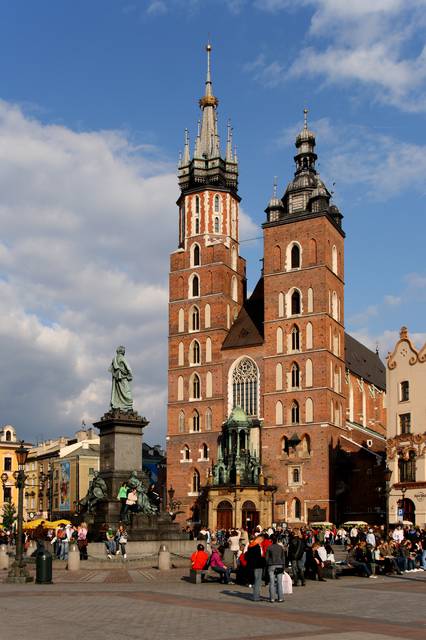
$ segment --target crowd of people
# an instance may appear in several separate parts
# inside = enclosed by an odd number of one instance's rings
[[[233,581],[253,588],[253,600],[259,601],[262,582],[269,586],[269,601],[283,602],[285,582],[291,574],[292,587],[305,586],[308,579],[324,582],[328,579],[338,579],[341,571],[350,571],[368,578],[376,578],[378,574],[401,574],[405,572],[426,571],[426,530],[413,527],[397,526],[387,538],[380,528],[354,526],[349,529],[302,527],[293,529],[286,527],[271,527],[263,530],[259,525],[253,535],[249,536],[245,529],[220,530],[214,532],[202,527],[197,536],[197,550],[191,557],[191,568],[197,570],[209,569],[218,574],[220,582],[231,585]],[[345,560],[336,562],[333,547],[336,543],[342,545],[345,552]]]

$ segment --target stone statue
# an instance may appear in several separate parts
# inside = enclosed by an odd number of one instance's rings
[[[125,358],[125,347],[119,346],[116,351],[116,354],[109,369],[112,374],[111,400],[110,405],[112,409],[120,409],[126,411],[133,411],[133,398],[130,383],[132,380],[132,372]]]
[[[88,490],[86,496],[80,501],[80,505],[85,512],[89,513],[93,513],[95,509],[96,504],[102,500],[105,500],[107,497],[107,486],[104,480],[99,474],[100,473],[95,470],[93,478],[89,484]]]
[[[145,515],[153,515],[157,513],[157,509],[155,505],[152,504],[148,497],[147,492],[142,482],[138,479],[136,471],[133,471],[130,477],[127,482],[127,486],[132,489],[136,490],[137,495],[138,499],[137,503],[139,512]]]

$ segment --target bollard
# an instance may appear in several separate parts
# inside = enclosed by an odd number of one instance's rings
[[[165,544],[161,544],[159,549],[158,558],[158,569],[164,571],[170,570],[170,553],[166,545]]]
[[[38,545],[36,559],[36,584],[52,584],[52,556],[50,552],[44,548],[44,545]]]
[[[26,557],[30,557],[33,555],[37,548],[36,541],[34,540],[30,540],[28,547],[25,553]]]
[[[67,568],[70,571],[76,571],[80,570],[80,551],[77,544],[73,543],[70,543],[69,548]]]
[[[7,553],[7,548],[5,545],[1,545],[0,548],[0,570],[7,570],[9,567],[9,557]]]

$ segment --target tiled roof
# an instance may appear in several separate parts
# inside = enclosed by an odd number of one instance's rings
[[[386,390],[386,369],[378,354],[372,351],[347,333],[345,333],[345,360],[347,368],[352,372],[382,390]]]

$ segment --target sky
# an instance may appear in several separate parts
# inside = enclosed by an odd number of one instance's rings
[[[166,429],[167,379],[167,314],[169,253],[177,248],[176,165],[186,126],[193,144],[199,114],[198,101],[204,90],[207,38],[212,42],[213,89],[219,100],[219,118],[223,141],[227,119],[231,119],[239,156],[241,208],[241,254],[248,259],[249,290],[259,277],[262,253],[261,228],[275,175],[280,196],[293,173],[294,137],[302,125],[304,107],[309,108],[309,125],[317,134],[318,169],[344,215],[345,245],[345,323],[348,331],[384,357],[397,340],[400,327],[406,324],[418,347],[426,340],[425,192],[426,188],[426,0],[138,0],[0,1],[0,355],[0,424],[14,424],[19,436],[34,442],[63,434],[72,436],[83,420],[89,425],[109,409],[110,382],[108,368],[117,346],[124,343],[134,375],[135,409],[150,421],[144,436],[149,444],[164,443]]]

